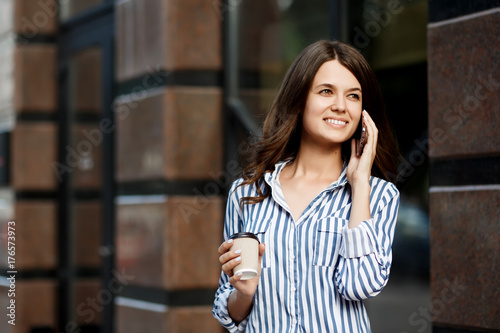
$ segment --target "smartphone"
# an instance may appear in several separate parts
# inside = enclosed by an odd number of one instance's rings
[[[366,131],[366,127],[364,124],[364,118],[362,115],[362,118],[360,122],[360,138],[359,142],[357,146],[356,152],[357,156],[360,156],[362,154],[365,143],[366,145],[367,138]]]

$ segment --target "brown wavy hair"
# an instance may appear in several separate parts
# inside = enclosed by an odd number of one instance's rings
[[[240,185],[254,185],[258,195],[242,198],[242,204],[252,204],[260,202],[270,195],[270,188],[263,180],[263,175],[267,172],[274,171],[274,167],[277,162],[290,158],[295,158],[299,149],[302,127],[302,115],[313,80],[317,72],[323,63],[332,60],[337,60],[355,76],[361,85],[363,99],[363,108],[367,110],[378,129],[378,142],[376,154],[372,169],[372,175],[390,181],[394,182],[397,174],[398,149],[387,118],[380,89],[374,73],[366,60],[359,51],[345,43],[338,41],[321,40],[310,45],[299,54],[288,70],[277,95],[264,121],[262,136],[250,145],[250,152],[248,156],[248,164],[243,170],[243,181]],[[342,155],[344,160],[349,159],[351,152],[350,139],[342,144]],[[359,125],[354,137],[360,137]]]

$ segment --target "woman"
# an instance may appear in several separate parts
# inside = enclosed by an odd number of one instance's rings
[[[231,332],[370,332],[370,325],[362,300],[377,295],[387,283],[392,259],[391,249],[399,202],[399,193],[388,177],[396,174],[397,149],[383,109],[381,94],[373,73],[363,56],[349,45],[336,41],[319,41],[306,48],[296,59],[288,71],[275,101],[265,121],[261,140],[254,145],[254,153],[241,178],[233,184],[227,203],[223,243],[219,248],[222,271],[212,314]],[[243,231],[255,233],[260,239],[259,260],[261,268],[257,277],[249,280],[241,280],[241,276],[233,275],[232,270],[239,262],[240,253],[228,239],[230,235]],[[363,149],[357,149],[362,131],[367,139]]]

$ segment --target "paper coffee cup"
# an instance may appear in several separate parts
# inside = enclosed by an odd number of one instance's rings
[[[260,242],[255,234],[247,232],[242,232],[231,235],[230,239],[233,239],[233,249],[236,250],[241,249],[241,263],[232,269],[234,274],[242,273],[241,280],[245,280],[253,278],[257,276],[258,272],[258,264],[259,246]]]

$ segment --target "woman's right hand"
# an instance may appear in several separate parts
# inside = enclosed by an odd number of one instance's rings
[[[222,243],[218,249],[220,255],[219,260],[222,266],[223,272],[229,277],[229,281],[234,288],[244,297],[248,298],[253,297],[256,291],[259,280],[260,279],[262,258],[265,251],[265,244],[259,244],[258,271],[258,275],[251,279],[245,280],[241,280],[241,275],[233,275],[233,268],[239,264],[241,259],[241,249],[233,249],[233,240],[230,239]]]

